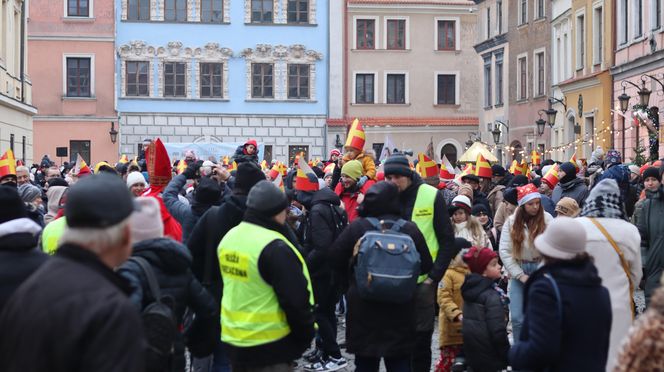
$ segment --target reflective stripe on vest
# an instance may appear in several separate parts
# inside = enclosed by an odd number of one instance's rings
[[[220,243],[217,251],[223,282],[223,295],[221,305],[221,313],[222,341],[238,347],[251,347],[276,341],[288,335],[291,331],[284,313],[280,306],[272,286],[265,282],[259,273],[258,262],[261,253],[266,246],[275,240],[281,240],[291,248],[301,262],[309,293],[309,302],[313,308],[314,303],[312,287],[307,267],[298,250],[282,235],[276,232],[254,224],[243,222],[227,233]]]
[[[57,249],[59,240],[62,236],[65,230],[66,226],[66,221],[65,217],[61,217],[53,221],[46,225],[42,233],[41,240],[42,250],[50,255],[54,255]]]
[[[415,223],[426,240],[427,245],[432,258],[435,262],[439,249],[439,245],[434,226],[434,205],[438,190],[430,185],[425,184],[421,184],[418,189],[418,190],[411,217],[411,221]],[[418,284],[427,279],[428,274],[423,274],[418,279]]]

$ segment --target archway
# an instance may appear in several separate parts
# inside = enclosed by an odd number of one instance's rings
[[[444,155],[452,165],[452,166],[456,166],[457,161],[458,157],[458,154],[456,146],[451,143],[446,143],[442,148],[440,152],[441,163]]]
[[[511,154],[512,160],[516,160],[519,164],[522,160],[522,156],[521,152],[523,151],[523,147],[521,143],[520,142],[515,140],[510,145],[511,149],[512,147]]]

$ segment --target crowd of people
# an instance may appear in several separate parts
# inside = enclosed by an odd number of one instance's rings
[[[143,154],[111,165],[105,161],[90,168],[83,162],[58,167],[46,157],[31,169],[16,164],[9,151],[0,161],[0,313],[0,362],[4,371],[307,371],[323,372],[344,369],[378,372],[381,360],[388,372],[539,370],[566,371],[627,371],[660,369],[664,363],[664,290],[660,286],[664,264],[664,196],[661,161],[640,166],[624,164],[618,151],[597,149],[588,163],[543,161],[525,168],[487,164],[483,157],[457,173],[421,154],[415,159],[396,151],[380,163],[365,147],[365,137],[360,123],[354,122],[343,151],[332,150],[327,161],[308,161],[300,154],[293,164],[260,162],[258,142],[249,139],[229,160],[199,159],[189,150],[182,162],[172,163],[160,139],[145,141]],[[638,309],[633,297],[640,288],[645,291],[646,310]],[[440,359],[433,360],[432,347],[440,348]],[[345,327],[345,340],[338,340],[338,328]],[[439,332],[439,342],[433,346],[434,332]]]

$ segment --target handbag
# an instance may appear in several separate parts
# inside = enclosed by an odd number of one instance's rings
[[[633,296],[634,290],[634,286],[631,277],[629,273],[629,266],[627,262],[621,249],[620,249],[615,241],[605,228],[594,218],[588,218],[600,231],[607,239],[618,255],[623,269],[627,277],[629,285],[629,291],[631,307],[632,319],[633,321],[635,317],[635,305]]]

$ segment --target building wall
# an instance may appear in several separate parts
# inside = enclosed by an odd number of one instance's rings
[[[116,20],[118,24],[116,47],[118,54],[116,65],[117,106],[121,116],[121,153],[135,154],[137,142],[145,137],[164,137],[185,142],[211,132],[207,124],[221,125],[215,133],[217,141],[230,142],[255,136],[265,144],[274,146],[274,154],[279,157],[287,154],[287,143],[307,143],[312,156],[320,156],[324,149],[323,132],[320,138],[310,137],[308,129],[302,128],[290,136],[291,130],[305,119],[318,123],[327,116],[328,104],[328,2],[324,0],[310,0],[310,24],[302,25],[285,24],[285,0],[276,2],[275,24],[250,24],[248,2],[237,0],[225,0],[223,22],[215,24],[201,23],[198,12],[200,1],[189,1],[188,22],[176,23],[163,21],[163,0],[154,1],[150,21],[141,22],[125,20],[127,13],[125,0],[117,0]],[[276,62],[275,66],[292,61],[310,64],[312,70],[310,87],[313,96],[309,100],[269,99],[252,99],[250,95],[250,60]],[[150,62],[150,97],[128,98],[124,93],[124,62],[134,57]],[[199,99],[198,63],[206,60],[224,62],[224,99]],[[161,93],[163,78],[160,64],[168,59],[187,63],[186,85],[188,93],[186,98],[164,98]],[[250,134],[255,128],[237,128],[235,123],[263,123],[261,132],[276,133],[273,122],[288,119],[279,136]],[[275,93],[286,92],[286,72],[277,67]],[[181,123],[177,134],[171,131],[166,116]],[[143,122],[160,123],[150,127],[147,135],[138,133],[145,130]],[[325,124],[322,120],[321,130]]]
[[[7,0],[1,2],[0,23],[1,27],[0,32],[0,155],[11,147],[12,135],[14,139],[14,154],[17,159],[22,159],[28,164],[32,163],[33,153],[32,149],[33,143],[32,116],[37,112],[32,103],[32,84],[27,69],[28,56],[25,35],[26,20],[22,0]],[[25,137],[25,151],[23,151],[23,137]]]

